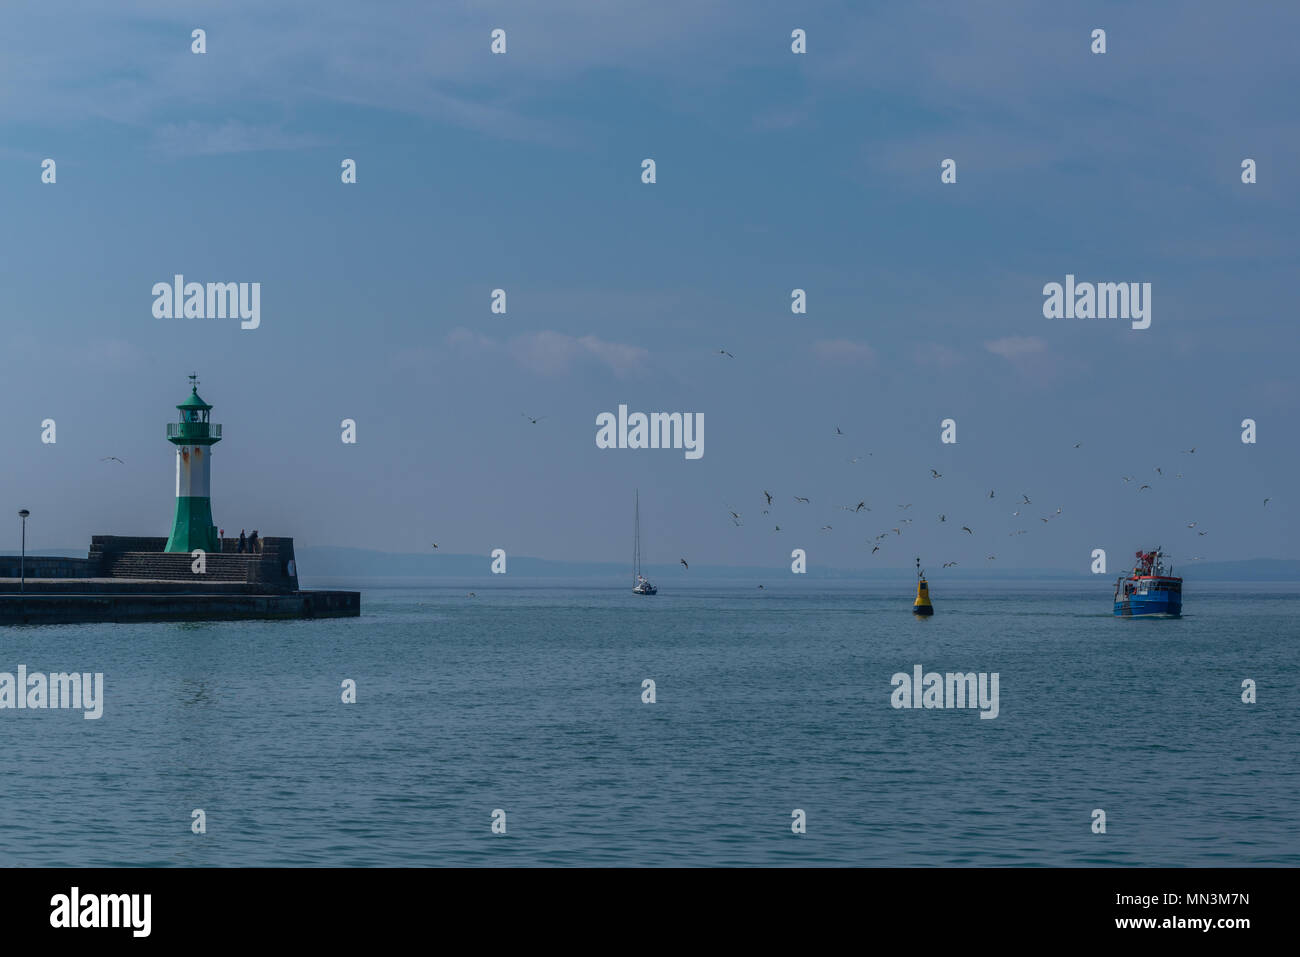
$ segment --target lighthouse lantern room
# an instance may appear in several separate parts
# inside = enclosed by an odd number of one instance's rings
[[[166,547],[166,552],[190,552],[199,549],[209,552],[219,551],[220,547],[217,530],[213,522],[210,501],[210,463],[212,446],[221,439],[221,425],[209,422],[211,407],[197,393],[197,375],[190,375],[191,395],[176,408],[180,411],[179,421],[167,424],[167,439],[176,446],[176,497],[174,521]]]

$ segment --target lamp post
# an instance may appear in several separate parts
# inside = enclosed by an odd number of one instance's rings
[[[25,527],[26,519],[30,516],[30,511],[24,508],[19,511],[19,515],[22,521],[22,540],[20,562],[20,593],[25,592]]]

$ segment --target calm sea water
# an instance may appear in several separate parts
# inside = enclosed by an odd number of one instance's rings
[[[934,584],[935,618],[917,621],[910,613],[910,586],[824,584],[668,586],[655,598],[637,598],[624,584],[364,583],[361,619],[307,622],[0,627],[0,671],[102,671],[106,712],[98,722],[60,711],[0,711],[0,865],[1298,865],[1300,855],[1300,697],[1297,693],[1300,593],[1286,585],[1189,584],[1181,621],[1120,621],[1111,617],[1109,584]],[[928,670],[1000,673],[1000,716],[981,721],[976,710],[894,710],[889,678],[918,664]],[[1244,678],[1258,682],[1258,704],[1241,703]],[[207,834],[190,833],[194,808],[206,811]],[[339,701],[345,677],[357,682],[357,703]],[[794,808],[807,812],[807,834],[790,831]],[[1090,832],[1094,808],[1107,812],[1107,833]],[[491,813],[506,810],[507,834],[492,834]],[[644,678],[656,681],[657,703],[641,703]]]

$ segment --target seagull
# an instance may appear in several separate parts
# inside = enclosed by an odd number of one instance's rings
[[[535,417],[531,416],[526,413],[521,413],[525,418],[529,419],[530,422],[535,425],[547,416]]]
[[[781,530],[779,525],[778,525],[774,527],[774,532],[778,532]]]
[[[734,358],[734,355],[724,349],[720,349],[718,354],[724,355],[731,358]]]
[[[904,510],[911,508],[913,503],[909,503],[904,505],[899,505],[898,508]]]
[[[1048,517],[1044,517],[1040,519],[1040,520],[1045,523],[1049,522],[1049,518]]]
[[[1271,499],[1272,498],[1265,498],[1263,502],[1265,508]]]
[[[1176,473],[1176,478],[1180,479],[1183,477],[1183,473],[1179,472],[1180,473]]]
[[[1194,447],[1188,450],[1183,450],[1183,454],[1194,454],[1196,450],[1196,448]]]
[[[1028,496],[1022,493],[1022,498],[1023,500],[1021,504],[1032,504]]]
[[[1126,483],[1130,483],[1133,479],[1133,477],[1129,476],[1121,476],[1121,477]]]
[[[946,514],[942,514],[939,516],[939,520],[941,523],[946,522]]]
[[[1199,531],[1201,532],[1197,532],[1198,536],[1203,536],[1207,534],[1207,532],[1205,531]]]
[[[1059,506],[1056,510],[1055,514],[1059,515],[1060,514],[1062,513],[1062,508]]]
[[[794,496],[794,500],[797,502],[807,504],[809,503],[809,499],[805,497]]]
[[[683,558],[679,560],[681,565],[688,569],[689,569],[689,565],[688,564],[684,558]]]
[[[1027,534],[1027,530],[1022,529],[1008,534],[1012,537],[1023,534]]]
[[[872,554],[874,554],[881,549],[879,545],[875,545],[872,550]]]
[[[468,594],[467,592],[467,597],[471,597],[472,598],[477,596],[474,592],[469,592]]]
[[[968,534],[973,534],[972,530],[968,527],[966,526],[962,526],[962,530],[968,533]]]
[[[1152,488],[1149,484],[1144,484],[1139,487],[1139,491]]]
[[[1072,447],[1076,449],[1077,449],[1081,447],[1082,443],[1077,443]]]
[[[436,549],[438,548],[438,544],[436,543],[432,543],[432,548]]]
[[[988,496],[989,499],[993,499],[995,497],[995,493],[993,489],[991,489]]]
[[[825,531],[833,529],[831,525],[825,525],[821,527],[821,530]]]
[[[763,493],[765,495],[766,501],[769,506],[772,504],[772,497],[769,491],[764,490]]]
[[[734,520],[738,520],[742,517],[736,512],[729,509],[729,513]]]
[[[114,461],[120,464],[125,464],[123,460],[115,456],[108,456],[100,459],[100,461]]]
[[[1017,510],[1012,513],[1014,517],[1018,517],[1020,514],[1020,510]]]
[[[896,533],[896,535],[902,536],[901,535],[901,530],[898,528],[893,528],[892,531]]]
[[[770,510],[768,509],[761,509],[761,514],[770,514]]]
[[[763,589],[766,587],[762,584],[760,584],[756,586],[759,589]]]
[[[1186,527],[1190,529],[1195,527],[1198,523],[1197,522],[1193,522],[1191,523],[1187,523]]]
[[[996,556],[994,555],[988,555],[990,556],[986,556],[987,560],[996,560]]]
[[[835,434],[840,436],[844,435],[844,434],[841,429],[837,426],[835,430]]]
[[[1162,477],[1163,477],[1163,472],[1161,468],[1159,467],[1155,467],[1155,471]]]
[[[942,563],[944,568],[956,566],[959,562],[954,561],[950,562]]]
[[[942,477],[940,473],[936,469],[931,468],[932,477],[937,479]]]
[[[865,501],[860,501],[853,509],[854,513],[865,508],[868,511],[872,510],[869,507],[865,506]]]

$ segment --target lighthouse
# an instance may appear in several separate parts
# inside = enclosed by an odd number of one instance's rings
[[[176,448],[176,500],[173,526],[165,548],[166,552],[219,551],[220,545],[216,528],[213,523],[210,500],[210,463],[212,446],[221,439],[221,425],[210,423],[209,418],[211,407],[197,393],[197,376],[190,375],[191,395],[176,407],[180,412],[179,421],[167,424],[167,438]]]

